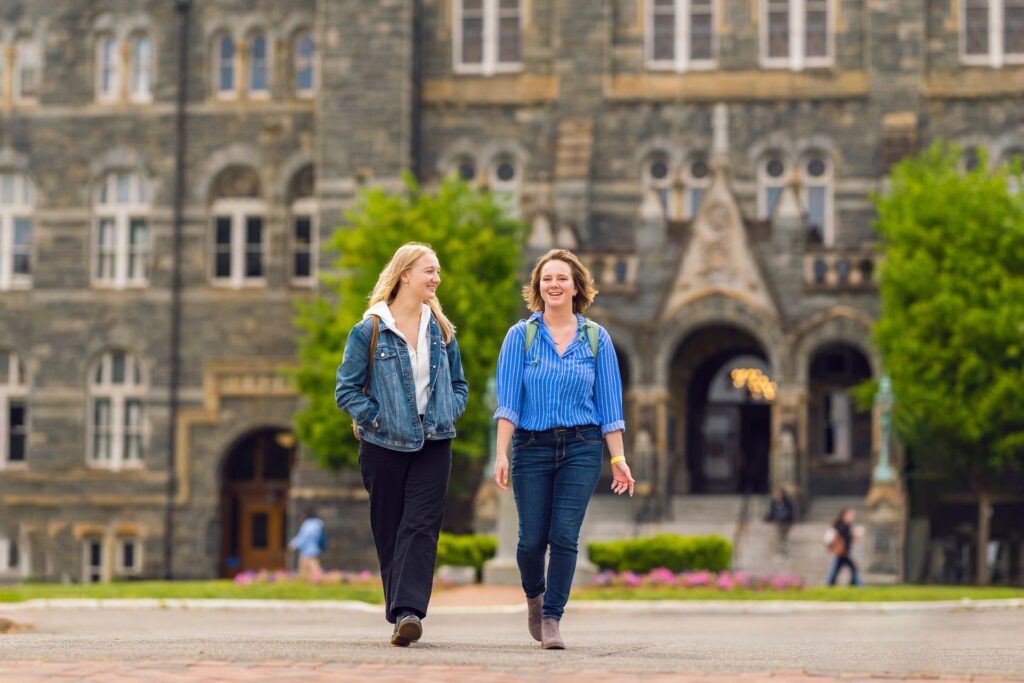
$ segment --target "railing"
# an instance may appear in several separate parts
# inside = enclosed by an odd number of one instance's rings
[[[874,291],[877,287],[877,274],[880,255],[870,249],[831,249],[827,248],[810,251],[804,256],[804,284],[807,289],[834,291]]]

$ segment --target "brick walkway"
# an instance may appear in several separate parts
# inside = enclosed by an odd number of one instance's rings
[[[375,664],[268,662],[253,663],[208,661],[200,662],[147,662],[131,664],[119,662],[80,662],[70,663],[25,661],[0,664],[0,679],[5,683],[37,683],[43,681],[58,681],[65,683],[220,683],[256,681],[301,681],[305,683],[354,683],[367,681],[377,683],[405,683],[409,681],[420,683],[521,683],[540,681],[547,683],[759,683],[883,683],[901,681],[942,681],[946,683],[1021,680],[987,676],[969,678],[917,676],[910,678],[866,677],[862,675],[834,677],[811,676],[798,671],[731,674],[630,673],[595,669],[567,672],[518,670],[513,672],[474,667],[446,666],[410,666]]]

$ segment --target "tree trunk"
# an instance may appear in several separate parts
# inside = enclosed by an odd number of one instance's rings
[[[986,488],[976,488],[978,499],[978,527],[976,557],[976,585],[987,585],[989,581],[989,571],[987,551],[991,530],[991,492]]]

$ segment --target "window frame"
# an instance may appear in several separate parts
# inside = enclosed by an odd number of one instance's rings
[[[21,35],[14,42],[14,51],[12,87],[12,99],[15,104],[34,104],[39,102],[39,92],[41,88],[43,71],[42,52],[38,43],[34,37]],[[24,69],[22,48],[27,49],[27,56],[31,56],[34,61],[36,91],[27,97],[24,93],[23,74]]]
[[[759,159],[757,171],[757,213],[761,220],[770,220],[781,196],[785,192],[786,186],[790,179],[791,164],[784,155],[778,152],[770,152],[765,154]],[[777,177],[771,176],[767,170],[768,164],[775,159],[783,164],[783,172]],[[780,188],[780,194],[770,208],[768,205],[767,190],[771,188]]]
[[[146,396],[148,384],[145,367],[135,355],[123,349],[112,349],[104,352],[90,367],[88,379],[88,397],[86,467],[93,469],[104,469],[114,471],[144,468],[149,436],[146,405]],[[110,440],[109,459],[97,457],[96,441],[97,433],[96,406],[100,400],[109,402],[109,417],[107,427]],[[128,432],[125,419],[128,404],[134,402],[139,403],[139,416],[137,435],[139,439],[139,457],[127,458],[124,451],[125,442]],[[124,383],[113,383],[113,361],[116,353],[124,356]],[[100,382],[95,379],[98,371],[101,376]]]
[[[95,80],[94,84],[96,101],[104,104],[116,102],[121,100],[123,68],[120,43],[115,35],[111,33],[103,33],[98,35],[95,44],[95,56],[94,60]],[[109,67],[111,78],[109,92],[104,87],[104,80],[107,73],[108,64],[106,51],[109,45],[111,51]]]
[[[141,31],[130,34],[129,39],[129,63],[125,69],[127,98],[131,101],[138,103],[147,103],[153,101],[153,93],[156,77],[156,51],[153,36],[148,32]],[[140,53],[138,47],[140,40],[145,40],[149,45],[148,67],[144,70],[139,67]],[[145,74],[145,79],[146,88],[144,92],[136,91],[137,74]]]
[[[692,59],[692,36],[693,0],[673,0],[674,35],[673,48],[673,56],[671,60],[655,58],[655,0],[648,0],[646,9],[645,52],[646,65],[649,70],[667,70],[679,72],[703,70],[712,70],[717,68],[718,36],[715,30],[718,16],[718,0],[710,0],[711,29],[711,57],[707,59]]]
[[[140,289],[148,286],[152,254],[152,207],[150,189],[146,180],[139,172],[123,170],[109,172],[103,177],[97,190],[94,207],[91,271],[91,280],[94,287],[108,289]],[[112,249],[113,275],[109,277],[103,275],[100,268],[106,245],[103,241],[103,224],[108,220],[113,222],[114,235]],[[145,245],[140,254],[131,242],[133,223],[138,220],[144,221],[146,226]],[[117,202],[118,178],[127,175],[129,184],[129,201]],[[133,253],[139,261],[142,274],[133,276],[129,269]],[[103,200],[104,194],[115,199]]]
[[[714,173],[707,155],[695,154],[688,158],[683,168],[684,180],[683,215],[690,220],[695,219],[700,206],[703,202],[714,179]],[[702,162],[708,166],[708,174],[703,178],[697,178],[693,175],[692,170],[694,165]],[[693,206],[693,198],[692,193],[694,189],[700,189],[702,193],[701,200],[697,206]]]
[[[28,437],[31,432],[29,403],[29,380],[26,367],[18,354],[8,349],[0,349],[0,363],[4,362],[8,363],[7,382],[0,384],[0,470],[11,469],[28,469]],[[10,447],[13,437],[12,429],[9,423],[10,407],[16,401],[24,404],[24,422],[23,426],[25,441],[23,459],[18,461],[11,460]]]
[[[959,7],[958,36],[960,62],[965,65],[972,66],[987,66],[993,68],[1000,68],[1005,65],[1024,64],[1024,52],[1016,53],[1010,53],[1006,51],[1005,38],[1007,7],[1008,2],[1020,0],[982,0],[987,3],[988,17],[988,48],[987,53],[968,54],[967,49],[967,24],[968,0],[962,0]]]
[[[4,204],[0,194],[0,292],[31,289],[33,280],[33,267],[35,263],[35,233],[36,229],[35,210],[37,197],[34,185],[26,174],[17,172],[0,172],[0,193],[7,177],[13,178],[13,202]],[[15,246],[16,228],[18,220],[27,220],[30,224],[30,237],[28,248],[29,273],[24,274],[15,273]]]
[[[502,152],[497,154],[492,158],[488,168],[489,189],[497,201],[503,205],[508,211],[510,216],[517,219],[521,217],[522,213],[520,203],[523,184],[523,164],[515,155],[507,152]],[[503,180],[498,177],[498,168],[507,163],[514,168],[514,174],[512,180]]]
[[[228,32],[222,31],[215,34],[212,41],[211,78],[212,93],[215,99],[227,100],[238,99],[240,91],[240,71],[239,42],[235,36]],[[232,47],[232,55],[230,59],[230,65],[232,77],[232,87],[228,89],[221,89],[221,71],[225,63],[222,53],[222,45],[225,40],[230,40]]]
[[[804,154],[801,158],[799,164],[801,199],[802,205],[808,209],[807,214],[809,216],[809,191],[811,187],[824,187],[825,210],[821,237],[823,246],[830,247],[835,244],[834,170],[834,165],[829,155],[823,152],[814,151]],[[819,178],[812,177],[807,169],[808,164],[814,160],[821,160],[825,166],[825,171]]]
[[[30,576],[31,570],[28,537],[22,530],[17,537],[13,537],[0,534],[0,577],[18,577],[25,578]],[[16,565],[10,562],[10,555],[12,546],[17,549],[18,556]]]
[[[318,253],[319,247],[318,222],[318,208],[316,199],[311,197],[304,197],[293,201],[289,214],[290,238],[290,273],[292,285],[298,287],[316,287],[318,279]],[[296,231],[296,220],[300,217],[307,217],[310,222],[310,241],[308,246],[310,254],[310,276],[296,276],[295,259],[299,252]]]
[[[209,240],[210,268],[210,281],[214,286],[235,289],[264,287],[267,283],[266,266],[268,262],[269,243],[268,236],[267,203],[258,198],[220,198],[213,202],[210,209],[210,236]],[[258,217],[261,221],[261,276],[245,277],[245,258],[247,250],[246,233],[246,219],[250,217]],[[216,242],[217,218],[226,216],[231,217],[230,274],[226,277],[218,277],[216,273],[217,240]]]
[[[814,0],[777,0],[787,4],[788,18],[788,34],[787,55],[783,57],[769,56],[770,27],[768,22],[772,0],[762,0],[760,14],[760,46],[759,53],[761,67],[767,69],[789,69],[795,71],[800,71],[806,68],[827,68],[835,65],[835,20],[836,4],[835,0],[826,0],[826,36],[827,54],[823,57],[811,57],[807,55],[806,31],[807,27],[807,4]]]
[[[269,32],[262,29],[251,31],[246,40],[246,53],[247,57],[245,65],[246,92],[248,97],[255,99],[269,99],[271,95],[271,89],[273,77],[273,61],[272,42]],[[255,73],[256,60],[254,54],[254,45],[257,38],[262,38],[264,43],[263,67],[265,74],[265,86],[259,90],[253,88],[253,80]]]
[[[303,99],[315,97],[319,89],[319,70],[317,62],[318,53],[316,35],[312,29],[301,29],[294,33],[291,49],[292,63],[293,92],[296,97]],[[299,46],[302,39],[308,36],[312,42],[312,54],[308,59],[308,65],[304,66],[300,60]],[[299,72],[305,68],[309,68],[311,72],[311,84],[309,88],[300,87]],[[306,56],[300,59],[306,60]]]
[[[104,583],[108,582],[110,577],[107,553],[107,542],[101,535],[92,534],[85,536],[81,539],[82,555],[82,584]],[[99,564],[95,566],[92,562],[91,554],[93,544],[99,545]]]
[[[143,543],[141,538],[134,536],[118,536],[115,543],[114,574],[121,576],[134,576],[142,573]],[[124,556],[124,549],[129,544],[133,546],[134,562],[133,567],[126,567],[123,562]]]
[[[452,50],[453,72],[458,75],[473,75],[492,76],[497,74],[522,72],[524,68],[525,26],[525,0],[517,0],[517,6],[519,37],[519,61],[499,61],[500,45],[500,0],[481,0],[483,25],[482,26],[482,48],[481,61],[477,63],[466,63],[463,59],[463,26],[464,0],[452,0],[453,5],[452,18]]]

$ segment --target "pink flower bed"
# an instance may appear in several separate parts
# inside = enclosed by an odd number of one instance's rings
[[[752,575],[741,571],[715,573],[707,571],[698,571],[675,573],[665,568],[657,568],[642,576],[630,571],[619,573],[604,571],[595,576],[595,585],[602,587],[631,588],[649,587],[692,588],[706,588],[710,587],[725,591],[739,590],[774,591],[797,590],[803,588],[804,584],[800,577],[789,574]]]
[[[238,585],[265,584],[293,582],[304,582],[317,585],[370,584],[379,580],[377,576],[369,571],[353,572],[332,570],[314,573],[306,579],[301,578],[296,572],[283,570],[272,571],[263,570],[256,572],[252,571],[242,572],[234,576],[234,583]]]

